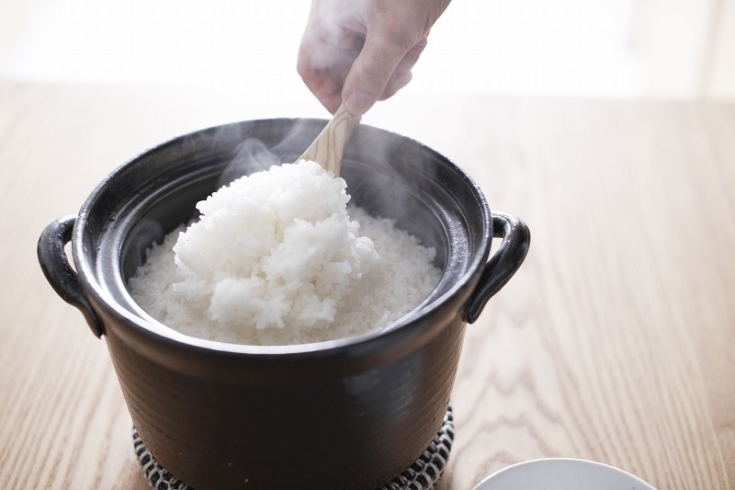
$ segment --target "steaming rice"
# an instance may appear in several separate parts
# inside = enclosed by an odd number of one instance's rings
[[[432,263],[436,250],[421,246],[416,238],[396,228],[391,220],[373,218],[360,208],[347,208],[346,183],[312,162],[301,161],[297,164],[285,164],[238,179],[197,204],[202,217],[186,229],[179,228],[148,250],[146,262],[129,281],[129,290],[140,306],[160,322],[187,335],[219,341],[246,344],[298,344],[352,336],[385,326],[405,315],[427,297],[438,281],[440,272]]]

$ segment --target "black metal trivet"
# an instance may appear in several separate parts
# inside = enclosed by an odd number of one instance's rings
[[[438,433],[427,448],[417,460],[408,468],[388,483],[377,490],[430,490],[441,477],[448,461],[454,436],[453,409],[449,407]],[[156,461],[145,446],[136,429],[133,427],[133,436],[135,453],[143,471],[144,475],[151,487],[157,490],[195,490],[171,474]]]

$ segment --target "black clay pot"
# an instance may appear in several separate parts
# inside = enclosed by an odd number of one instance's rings
[[[197,489],[372,489],[391,480],[419,456],[434,437],[447,409],[458,364],[465,325],[476,320],[486,301],[504,285],[524,259],[531,238],[525,225],[511,215],[491,214],[480,190],[463,171],[438,153],[410,139],[366,126],[357,127],[346,152],[343,171],[353,201],[374,215],[392,218],[403,228],[437,250],[436,263],[444,272],[436,289],[419,308],[382,332],[322,343],[290,346],[248,346],[213,342],[181,335],[153,320],[136,305],[127,291],[126,281],[144,259],[145,248],[194,215],[195,203],[229,180],[275,158],[279,162],[294,161],[322,129],[326,121],[281,119],[244,122],[208,129],[174,139],[140,155],[111,173],[91,194],[77,215],[49,224],[39,240],[38,254],[45,276],[63,299],[80,309],[96,336],[104,336],[133,422],[146,446],[166,469]],[[504,238],[499,249],[488,263],[492,235]],[[68,264],[63,245],[71,240],[76,274]],[[247,150],[253,138],[261,142],[270,154]]]

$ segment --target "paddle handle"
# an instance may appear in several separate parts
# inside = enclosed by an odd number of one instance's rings
[[[318,163],[328,170],[333,172],[336,176],[340,176],[341,166],[345,148],[355,127],[359,124],[360,116],[350,113],[343,103],[335,113],[332,118],[317,137],[301,156],[299,159],[311,160]]]

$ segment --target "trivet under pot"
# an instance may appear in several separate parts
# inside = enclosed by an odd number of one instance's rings
[[[430,490],[441,477],[448,461],[454,436],[453,410],[450,406],[434,439],[418,459],[399,475],[377,490]],[[136,429],[133,428],[134,449],[139,463],[146,479],[152,488],[156,490],[193,490],[195,489],[174,476],[158,463],[145,446]]]

